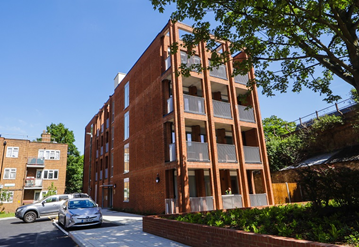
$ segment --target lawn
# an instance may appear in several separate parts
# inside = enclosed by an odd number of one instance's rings
[[[345,206],[331,205],[324,208],[316,209],[309,203],[305,205],[290,204],[283,206],[278,206],[268,207],[261,209],[236,209],[224,211],[219,210],[201,213],[193,213],[171,217],[172,219],[187,222],[234,229],[263,234],[275,235],[294,238],[334,244],[347,244],[353,246],[359,246],[359,208]]]
[[[9,213],[1,212],[0,213],[0,218],[13,217],[15,216],[15,213],[11,213],[7,212]]]

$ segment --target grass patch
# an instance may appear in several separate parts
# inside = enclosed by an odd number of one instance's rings
[[[268,207],[261,209],[235,209],[225,211],[219,210],[201,213],[192,213],[184,215],[170,217],[170,219],[187,222],[247,231],[256,233],[274,235],[334,244],[348,244],[352,246],[359,246],[359,207],[353,207],[333,205],[317,210],[309,203],[305,205],[289,204],[290,205]]]
[[[13,217],[15,216],[15,213],[9,213],[11,212],[4,213],[6,212],[1,212],[0,214],[0,218]]]

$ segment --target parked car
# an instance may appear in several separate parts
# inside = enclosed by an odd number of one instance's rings
[[[61,207],[65,201],[70,198],[89,197],[86,193],[75,193],[73,194],[67,194],[53,195],[31,204],[26,205],[18,207],[15,212],[15,216],[20,219],[27,223],[32,223],[38,218],[46,216],[56,216]]]
[[[74,198],[72,199],[68,199],[63,205],[59,211],[58,216],[58,222],[66,229],[70,227],[90,226],[93,225],[102,225],[102,215],[101,208],[90,198]]]

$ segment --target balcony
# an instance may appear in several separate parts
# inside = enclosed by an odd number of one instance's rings
[[[181,62],[182,64],[186,64],[188,66],[201,64],[201,62],[200,57],[195,55],[190,57],[191,58],[188,58],[188,54],[186,52],[182,51],[180,53],[181,58]]]
[[[169,161],[171,162],[176,160],[176,147],[175,143],[171,143],[173,144],[169,144]]]
[[[231,195],[222,195],[223,209],[230,209],[237,208],[241,208],[243,207],[242,200],[242,196],[240,195],[235,194]]]
[[[109,118],[107,118],[106,121],[106,129],[110,128],[109,127]]]
[[[27,167],[30,168],[32,167],[37,168],[41,168],[45,167],[45,163],[44,158],[39,158],[29,157],[27,163]]]
[[[218,68],[213,67],[212,72],[210,69],[210,76],[222,79],[227,80],[226,66],[223,63],[221,66],[220,64]]]
[[[192,142],[187,142],[187,160],[190,161],[201,161],[208,162],[209,160],[208,147],[208,143]]]
[[[102,124],[101,127],[101,133],[105,132],[104,131],[104,124]]]
[[[221,163],[236,163],[237,161],[236,156],[236,152],[235,145],[225,144],[217,144],[218,162]]]
[[[167,114],[172,112],[173,110],[173,98],[171,95],[170,98],[167,99]]]
[[[213,204],[213,198],[212,196],[209,196],[205,197],[190,197],[190,200],[191,212],[208,211],[212,210],[214,209]]]
[[[110,152],[109,151],[109,143],[106,143],[105,148],[106,153]]]
[[[205,115],[204,106],[204,98],[195,96],[187,95],[183,94],[184,100],[184,111],[190,113]]]
[[[95,176],[95,181],[99,180],[98,179],[98,173],[96,171]]]
[[[252,207],[257,206],[263,206],[268,205],[267,200],[267,196],[264,192],[264,194],[252,194],[248,195],[250,196],[250,202]]]
[[[99,180],[100,179],[101,181],[103,177],[102,174],[103,176],[103,171],[101,169],[100,174]]]
[[[36,181],[34,177],[26,177],[25,180],[25,184],[24,189],[42,189],[42,179],[36,179]]]
[[[103,178],[107,179],[108,177],[108,168],[105,168],[105,177]]]
[[[98,150],[96,150],[96,157],[97,159],[99,155],[98,154]]]
[[[213,112],[215,117],[225,118],[230,119],[232,118],[230,104],[225,102],[214,100],[213,101]]]
[[[244,153],[245,163],[259,163],[260,165],[261,161],[260,156],[259,147],[257,147],[243,146]]]
[[[173,214],[178,213],[177,206],[177,200],[174,198],[168,198],[170,199],[165,199],[165,214]]]
[[[247,83],[249,79],[248,74],[244,75],[236,75],[234,78],[234,80],[235,82],[243,85],[247,85]]]
[[[238,105],[238,109],[240,121],[250,122],[255,123],[254,112],[253,108],[246,107],[248,106]]]
[[[103,146],[101,146],[100,150],[100,154],[102,157],[103,153]]]
[[[171,58],[169,55],[165,60],[165,70],[167,71],[171,66]]]

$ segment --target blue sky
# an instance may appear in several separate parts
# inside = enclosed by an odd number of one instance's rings
[[[0,100],[0,134],[5,138],[37,139],[48,124],[63,122],[67,128],[74,131],[77,146],[83,154],[84,128],[93,116],[113,92],[113,80],[117,72],[127,73],[128,71],[167,22],[175,6],[170,7],[162,14],[154,11],[149,0],[133,0],[129,1],[111,0],[12,0],[1,0],[0,5]],[[278,94],[270,98],[260,95],[260,102],[262,118],[276,115],[288,121],[294,120],[326,107],[330,105],[322,101],[323,97],[308,90],[298,93]],[[332,90],[345,99],[349,97],[350,86],[338,79],[332,83]],[[193,24],[189,19],[186,24]]]

